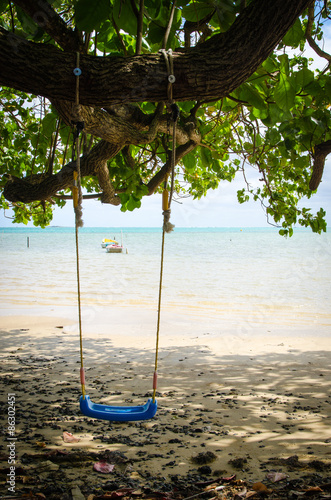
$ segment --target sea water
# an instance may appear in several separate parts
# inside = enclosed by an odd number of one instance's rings
[[[246,317],[246,324],[252,324],[271,314],[282,323],[310,323],[318,334],[328,335],[330,331],[331,234],[318,235],[298,228],[290,239],[281,237],[276,229],[242,228],[176,228],[174,232],[165,235],[165,250],[162,295],[162,305],[166,310],[181,311],[189,316],[199,314],[209,317]],[[81,303],[83,308],[96,308],[129,307],[139,309],[157,309],[160,274],[161,230],[152,228],[123,228],[121,233],[120,228],[83,228],[78,232]],[[1,263],[0,286],[0,315],[46,307],[74,307],[77,303],[77,284],[75,238],[74,228],[53,227],[45,228],[0,228],[0,251]],[[107,253],[100,245],[103,238],[122,239],[127,252],[120,254]]]

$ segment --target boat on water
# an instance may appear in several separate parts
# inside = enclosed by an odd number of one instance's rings
[[[128,253],[126,248],[123,247],[122,236],[122,232],[121,234],[121,243],[118,242],[114,239],[105,238],[103,239],[101,244],[102,248],[105,248],[107,253],[122,253],[126,250],[126,253]]]
[[[109,245],[113,244],[118,245],[119,243],[115,240],[107,238],[104,238],[102,241],[101,246],[102,248],[106,248]]]
[[[123,253],[124,249],[123,246],[114,244],[110,244],[106,246],[106,252],[109,253]]]

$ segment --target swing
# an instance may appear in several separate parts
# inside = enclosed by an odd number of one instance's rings
[[[83,414],[87,416],[99,419],[114,421],[132,421],[145,420],[153,418],[157,410],[157,401],[150,398],[148,400],[145,404],[136,406],[110,406],[101,404],[93,403],[88,395],[80,395],[80,409]]]
[[[157,371],[160,321],[162,283],[163,273],[164,247],[165,232],[171,232],[174,226],[170,222],[170,205],[172,197],[173,188],[175,157],[175,142],[176,124],[178,117],[178,107],[173,103],[172,96],[172,85],[176,79],[173,75],[172,54],[170,49],[167,54],[166,50],[162,51],[165,58],[168,72],[168,96],[172,111],[173,131],[173,144],[171,161],[172,175],[170,196],[167,189],[167,181],[165,181],[162,199],[162,204],[164,219],[162,237],[160,275],[158,307],[155,359],[155,364],[153,378],[153,396],[144,404],[136,406],[116,406],[94,403],[86,393],[85,386],[85,375],[83,363],[83,349],[80,284],[78,230],[83,224],[81,216],[82,214],[82,197],[80,179],[80,153],[79,134],[83,127],[83,123],[79,118],[79,79],[81,72],[79,65],[79,53],[77,53],[76,67],[73,72],[76,77],[76,107],[77,121],[75,121],[76,129],[74,144],[76,151],[76,171],[73,172],[73,202],[75,214],[76,263],[77,269],[78,311],[80,343],[80,360],[81,364],[80,373],[80,379],[82,391],[80,398],[80,410],[86,416],[104,420],[125,422],[151,419],[155,416],[157,409],[156,391],[157,385]],[[168,60],[169,54],[170,65]]]

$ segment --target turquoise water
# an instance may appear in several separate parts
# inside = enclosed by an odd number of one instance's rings
[[[192,229],[179,229],[166,236],[163,291],[162,299],[164,307],[175,310],[189,310],[206,314],[254,314],[256,318],[267,313],[274,314],[282,322],[285,316],[288,320],[302,317],[319,325],[330,326],[331,241],[330,234],[317,235],[305,230],[297,230],[292,238],[286,239],[278,235],[277,229],[198,228]],[[0,228],[0,252],[1,262],[0,287],[0,311],[3,315],[7,310],[47,306],[74,306],[77,302],[75,247],[75,234],[73,228],[52,227],[43,230],[38,228]],[[155,308],[157,304],[160,266],[161,230],[150,228],[123,228],[123,245],[129,250],[127,254],[108,254],[101,246],[101,240],[106,237],[121,240],[121,231],[117,228],[81,228],[79,235],[79,244],[82,300],[83,306],[130,306],[138,308]]]

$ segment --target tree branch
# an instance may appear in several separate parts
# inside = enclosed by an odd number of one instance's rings
[[[140,55],[142,47],[143,27],[144,9],[144,0],[140,0],[139,12],[137,22],[137,29],[136,50],[136,55]]]
[[[127,56],[127,49],[122,36],[113,16],[112,17],[112,23],[115,30],[120,43],[123,50],[124,55]]]
[[[13,0],[15,5],[19,7],[37,24],[56,41],[61,48],[68,51],[80,51],[82,48],[79,38],[78,33],[70,29],[63,20],[46,0]]]
[[[174,53],[174,73],[176,77],[173,93],[174,100],[216,100],[228,95],[251,75],[267,57],[311,0],[274,0],[265,7],[265,0],[255,0],[240,14],[227,32],[216,35],[193,48]],[[159,102],[167,99],[167,72],[163,56],[159,54],[148,54],[127,58],[101,57],[82,55],[79,62],[82,72],[80,79],[80,103],[89,106],[98,106],[102,107],[125,102]],[[73,73],[75,65],[75,54],[62,51],[50,45],[32,43],[0,28],[0,84],[30,93],[41,95],[53,100],[64,100],[75,102],[75,79]]]
[[[155,113],[147,116],[138,106],[130,105],[123,105],[113,106],[105,109],[93,108],[86,106],[80,106],[80,114],[81,118],[84,122],[84,129],[86,133],[91,134],[104,140],[111,143],[142,145],[152,142],[155,138],[157,133],[168,133],[168,117],[162,114],[164,107],[164,103],[159,103]],[[74,113],[75,107],[71,102],[63,101],[53,101],[52,103],[66,124],[71,125]],[[176,140],[177,144],[185,144],[192,136],[192,131],[179,125],[176,128]],[[194,139],[198,140],[199,135],[196,132]]]
[[[325,59],[330,63],[331,63],[331,55],[321,49],[318,45],[313,38],[311,34],[313,26],[314,20],[314,10],[315,2],[312,2],[308,9],[308,21],[306,31],[306,38],[311,48],[315,51],[317,55]]]
[[[73,187],[73,172],[76,168],[76,162],[70,162],[55,174],[48,176],[44,174],[29,176],[23,179],[18,178],[10,175],[3,192],[5,198],[11,202],[19,202],[28,203],[48,199],[55,195],[58,191],[67,189]],[[96,175],[103,169],[107,160],[115,156],[120,150],[122,146],[115,144],[110,144],[105,141],[101,141],[91,149],[90,153],[81,157],[81,164],[80,168],[82,177]],[[111,189],[107,183],[103,181],[102,173],[101,172],[102,182],[102,189],[105,189],[105,199],[111,199],[110,193]],[[116,198],[114,198],[115,204],[117,204]]]
[[[116,195],[114,186],[112,184],[109,177],[109,172],[107,164],[107,160],[98,167],[97,172],[97,176],[100,187],[102,189],[102,193],[99,200],[103,203],[111,204],[116,206],[121,203],[120,198]]]
[[[156,190],[166,179],[171,172],[172,166],[171,158],[170,158],[147,184],[148,190],[148,195],[152,195]],[[191,140],[186,143],[186,144],[176,147],[175,164],[176,164],[187,154],[194,150],[197,145],[198,144]]]
[[[206,28],[207,24],[211,19],[215,13],[215,8],[213,11],[204,18],[200,20],[195,22],[186,20],[184,24],[184,35],[185,47],[188,48],[191,46],[191,34],[196,31],[202,31]]]
[[[162,45],[163,50],[164,49],[166,49],[167,44],[173,21],[176,4],[176,0],[173,0],[173,2],[171,10],[169,19],[164,37]]]
[[[314,151],[313,157],[314,161],[313,166],[313,170],[309,185],[309,189],[313,190],[317,189],[322,179],[325,163],[326,156],[331,153],[331,140],[326,141],[315,146]]]

